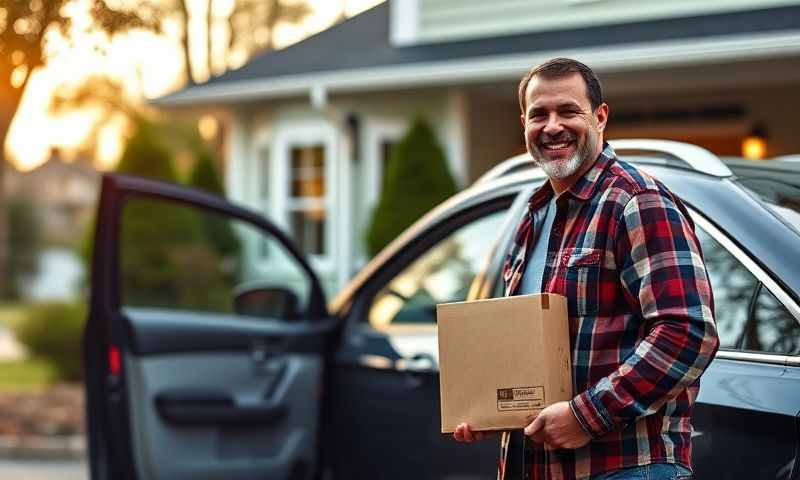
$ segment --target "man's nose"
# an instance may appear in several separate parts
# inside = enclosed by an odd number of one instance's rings
[[[543,129],[543,132],[549,135],[559,134],[563,129],[563,128],[557,114],[554,112],[549,115],[546,123]]]

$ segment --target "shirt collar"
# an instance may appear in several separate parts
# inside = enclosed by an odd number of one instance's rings
[[[588,170],[567,190],[562,194],[569,194],[580,200],[585,201],[591,198],[594,194],[598,186],[600,177],[607,167],[616,160],[616,155],[612,147],[606,142],[604,142],[602,151],[590,169]],[[550,181],[548,180],[534,192],[529,201],[529,208],[533,211],[537,210],[549,201],[554,194]]]

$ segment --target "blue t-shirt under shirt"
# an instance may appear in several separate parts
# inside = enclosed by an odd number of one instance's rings
[[[533,249],[530,254],[523,276],[519,290],[519,295],[541,293],[541,287],[548,249],[548,245],[556,211],[556,196],[553,197],[547,206],[547,211]]]

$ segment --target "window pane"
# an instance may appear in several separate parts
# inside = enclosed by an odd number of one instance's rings
[[[308,306],[310,279],[278,241],[247,223],[193,207],[153,199],[133,198],[126,203],[123,211],[120,242],[121,294],[125,307],[143,307],[227,313],[237,313],[237,304],[233,300],[251,291],[250,304],[258,299],[261,313],[269,313],[280,318],[294,318]],[[268,249],[269,254],[265,259],[259,254]]]
[[[462,227],[438,243],[407,267],[379,292],[369,312],[369,322],[377,328],[385,327],[392,323],[435,324],[435,304],[465,300],[469,287],[482,264],[498,232],[505,210],[489,214]]]
[[[767,168],[762,169],[755,172],[750,169],[733,169],[740,183],[760,197],[770,208],[786,222],[800,232],[800,172],[781,169],[772,170]]]
[[[744,346],[745,350],[783,354],[800,354],[800,325],[797,321],[769,290],[762,288],[757,300],[754,316],[754,325],[748,331],[745,337]]]
[[[325,168],[324,147],[320,145],[308,147],[296,147],[291,149],[291,195],[294,197],[306,197],[317,198],[325,196]]]
[[[721,348],[736,348],[738,341],[742,337],[749,313],[749,305],[758,282],[754,276],[726,249],[699,227],[695,229],[700,240],[713,292],[715,308],[715,316]]]
[[[305,254],[311,254],[320,255],[324,254],[325,230],[325,220],[326,212],[322,209],[306,209],[308,210],[294,211],[290,213],[290,220],[293,237],[300,250]]]

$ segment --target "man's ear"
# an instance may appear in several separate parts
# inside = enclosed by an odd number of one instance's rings
[[[604,132],[607,123],[609,111],[609,107],[606,103],[602,103],[595,111],[596,121],[597,119],[597,127],[599,132]]]
[[[525,126],[525,115],[524,113],[520,115],[520,119],[523,129]]]

